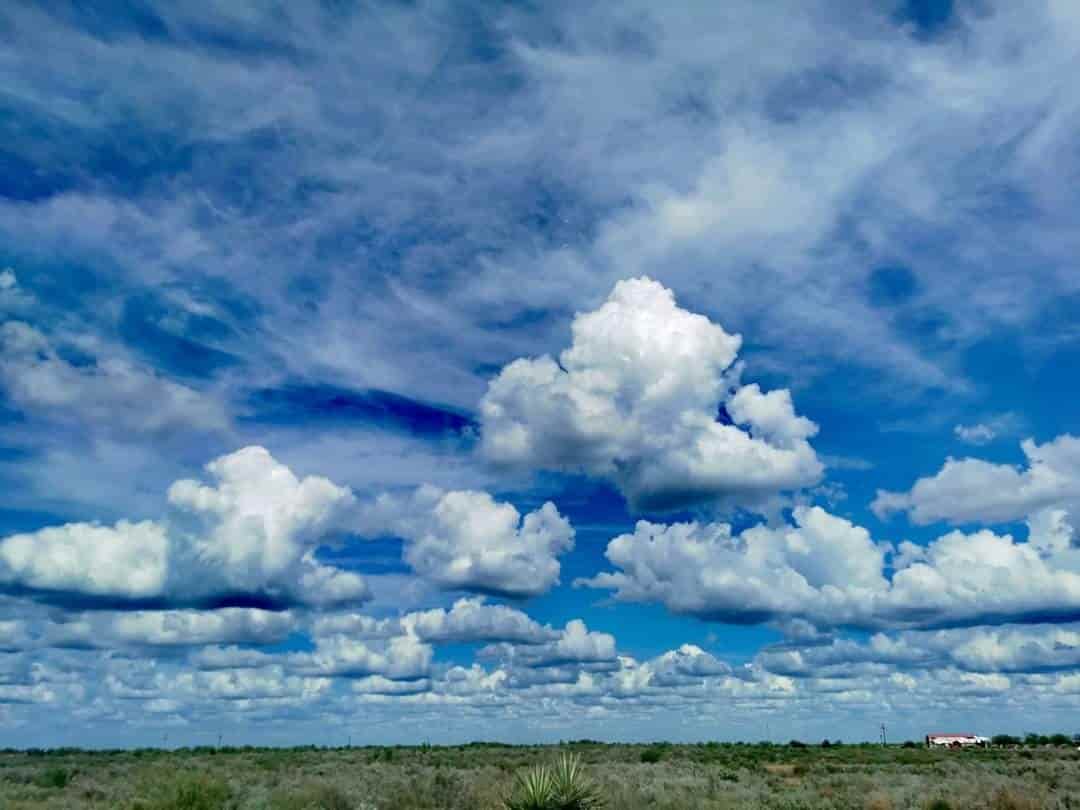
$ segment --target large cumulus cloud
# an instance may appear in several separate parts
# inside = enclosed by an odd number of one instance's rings
[[[449,492],[425,485],[406,497],[382,495],[360,511],[360,528],[368,534],[394,534],[405,539],[404,560],[421,576],[443,588],[514,597],[530,597],[546,592],[559,582],[560,568],[558,556],[574,548],[574,529],[550,501],[523,516],[512,504],[497,501],[486,492],[467,490]]]
[[[661,603],[676,613],[735,623],[804,621],[820,627],[940,627],[1080,619],[1080,550],[1072,546],[1070,527],[1059,519],[1032,521],[1026,542],[985,530],[970,535],[954,530],[923,547],[906,541],[897,547],[874,542],[867,530],[817,507],[794,509],[794,525],[781,527],[757,526],[736,534],[724,523],[655,524],[640,520],[634,532],[612,539],[605,554],[615,569],[579,583],[614,590],[617,599]]]
[[[213,607],[229,605],[279,607],[300,603],[322,605],[364,601],[369,591],[361,576],[317,562],[314,554],[325,533],[346,517],[354,499],[349,491],[315,475],[300,479],[262,447],[248,447],[212,461],[206,468],[211,485],[192,480],[177,481],[169,490],[170,512],[159,521],[119,522],[112,526],[76,522],[0,539],[0,588],[52,602],[90,607],[151,605]]]
[[[723,498],[751,505],[765,496],[815,483],[823,468],[807,440],[818,431],[814,422],[796,415],[788,390],[763,393],[757,385],[741,386],[735,360],[742,340],[700,315],[679,308],[671,291],[646,277],[618,282],[605,303],[594,311],[579,314],[572,323],[572,344],[555,359],[549,356],[513,361],[491,382],[481,404],[482,449],[488,458],[503,464],[583,472],[612,480],[635,510],[665,510]]]

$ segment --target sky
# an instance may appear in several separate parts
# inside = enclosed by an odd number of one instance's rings
[[[0,7],[0,746],[525,742],[566,740],[815,740],[917,739],[934,730],[989,734],[1058,731],[1080,711],[1080,156],[1080,7],[1066,0],[807,0],[652,3],[350,2],[60,2]]]

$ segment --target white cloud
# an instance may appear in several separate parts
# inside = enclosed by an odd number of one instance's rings
[[[789,392],[780,390],[764,394],[757,385],[739,386],[735,360],[741,341],[704,317],[678,307],[671,291],[646,277],[618,282],[601,308],[574,317],[572,344],[555,360],[548,356],[513,361],[492,381],[481,403],[483,453],[495,463],[584,472],[613,480],[634,509],[670,509],[723,498],[750,505],[764,496],[816,483],[823,469],[807,439],[817,431],[816,424],[795,414]],[[723,405],[736,425],[717,421],[717,411]]]
[[[121,601],[198,605],[261,602],[277,605],[295,603],[318,605],[363,601],[369,594],[361,576],[317,562],[313,556],[326,530],[335,527],[354,503],[351,492],[317,476],[299,479],[261,447],[248,447],[212,461],[206,468],[213,486],[186,479],[174,483],[168,494],[173,510],[163,521],[119,522],[112,528],[76,522],[0,539],[0,583],[55,601],[76,598],[102,602]]]
[[[606,633],[590,631],[583,620],[575,619],[568,622],[563,630],[559,632],[555,639],[542,644],[493,644],[482,651],[484,657],[501,659],[512,665],[528,667],[557,667],[561,665],[603,664],[613,662],[616,656],[616,644],[614,636]]]
[[[405,681],[396,681],[380,675],[371,675],[354,680],[349,687],[353,692],[359,694],[392,695],[407,695],[423,693],[431,690],[431,682],[427,679],[420,679]]]
[[[399,622],[407,632],[428,643],[453,643],[483,641],[500,641],[529,644],[538,644],[559,637],[556,632],[540,625],[525,613],[503,605],[486,604],[483,598],[458,599],[448,611],[440,608],[406,614]]]
[[[196,668],[205,670],[253,668],[263,667],[271,664],[275,658],[271,655],[258,650],[233,646],[224,647],[216,646],[209,646],[199,650],[189,659]]]
[[[41,529],[37,532],[12,535],[0,541],[0,582],[28,589],[100,597],[117,597],[135,600],[156,598],[165,591],[168,572],[169,543],[164,527],[152,521],[133,523],[121,521],[111,528],[82,522]]]
[[[1070,545],[1072,533],[1060,514],[1046,516],[1032,523],[1027,543],[986,531],[968,535],[954,530],[924,547],[905,542],[897,549],[874,543],[867,531],[818,508],[796,507],[794,527],[753,527],[733,536],[728,525],[687,523],[667,525],[639,522],[634,533],[611,540],[605,556],[619,570],[600,574],[578,584],[613,589],[620,600],[661,603],[676,613],[735,623],[786,622],[796,618],[819,626],[900,627],[937,627],[1070,620],[1080,616],[1080,550]],[[895,572],[887,579],[886,560]]]
[[[411,636],[398,636],[382,641],[359,641],[344,635],[317,637],[314,651],[310,653],[294,653],[289,656],[288,665],[292,670],[305,675],[336,677],[362,677],[377,675],[396,680],[412,680],[429,675],[433,654],[432,648]]]
[[[368,533],[392,533],[405,538],[404,560],[421,576],[444,588],[518,597],[533,596],[546,592],[559,582],[560,566],[557,557],[573,548],[575,530],[550,501],[523,517],[512,504],[496,502],[488,493],[468,490],[447,492],[426,485],[405,499],[384,494],[361,512],[361,528]]]
[[[1020,420],[1017,414],[1009,412],[997,415],[971,425],[957,424],[954,428],[954,432],[958,439],[969,444],[980,446],[987,444],[1002,436],[1015,431],[1020,426]]]
[[[1025,467],[993,463],[974,458],[956,459],[948,458],[940,471],[929,477],[919,478],[909,491],[900,493],[879,490],[871,509],[882,519],[892,512],[905,511],[916,524],[926,524],[942,520],[957,523],[992,523],[1019,520],[1048,507],[1066,508],[1074,514],[1080,514],[1080,445],[1080,438],[1064,434],[1042,445],[1029,438],[1020,443],[1027,462]]]
[[[876,633],[864,641],[835,639],[826,644],[790,645],[764,649],[754,660],[769,671],[795,677],[830,677],[852,675],[859,671],[873,671],[880,666],[902,671],[954,668],[967,672],[982,673],[1035,673],[1072,670],[1080,665],[1080,628],[1075,624],[1058,626],[1050,625],[1009,626],[992,628],[962,628],[927,632],[907,631],[894,634]]]
[[[42,643],[53,646],[81,645],[105,648],[135,646],[168,647],[202,646],[212,644],[268,644],[281,641],[298,626],[297,618],[289,612],[268,611],[250,608],[224,608],[211,611],[179,610],[118,612],[114,613],[83,614],[78,618],[46,626]]]
[[[120,357],[100,358],[86,365],[75,365],[60,355],[48,337],[34,327],[19,321],[9,321],[0,325],[0,380],[12,401],[20,408],[35,415],[41,413],[95,427],[103,427],[120,432],[155,433],[178,428],[217,430],[227,427],[228,419],[221,405],[211,398]]]
[[[680,523],[668,525],[639,521],[633,534],[620,535],[609,543],[605,556],[620,571],[600,574],[581,584],[615,589],[617,598],[632,601],[659,601],[675,612],[740,623],[764,621],[780,617],[803,617],[828,623],[842,617],[855,618],[868,600],[887,585],[882,572],[885,553],[864,529],[815,507],[797,507],[794,511],[795,526],[775,529],[760,525],[733,536],[727,523]]]
[[[9,290],[17,286],[17,278],[13,269],[9,268],[5,268],[0,273],[0,291]]]

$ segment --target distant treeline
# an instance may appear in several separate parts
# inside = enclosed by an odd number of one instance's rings
[[[875,742],[846,743],[839,739],[810,743],[795,739],[785,743],[765,741],[745,742],[741,741],[723,742],[672,743],[665,741],[643,742],[607,742],[589,739],[577,739],[548,744],[518,744],[495,741],[475,741],[459,744],[435,745],[426,742],[414,745],[372,745],[236,746],[184,746],[172,748],[150,747],[123,749],[66,747],[48,748],[0,748],[0,754],[7,755],[18,754],[27,756],[110,755],[123,754],[134,757],[153,757],[164,753],[197,756],[239,754],[258,752],[309,752],[350,750],[420,752],[433,750],[492,749],[543,749],[561,747],[645,748],[655,750],[704,748],[708,749],[727,748],[790,748],[801,749],[816,747],[880,748],[882,744]],[[996,747],[1058,747],[1080,745],[1080,733],[1070,735],[1065,733],[1045,734],[1027,733],[1023,737],[999,733],[991,737],[991,744]],[[909,741],[890,743],[888,747],[923,747],[923,741]]]

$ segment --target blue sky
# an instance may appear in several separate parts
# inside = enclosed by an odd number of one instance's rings
[[[0,745],[115,745],[228,741],[266,743],[601,739],[875,739],[883,721],[901,738],[947,727],[984,733],[1055,730],[1080,707],[1080,499],[1078,199],[1080,100],[1074,85],[1080,16],[1069,2],[888,2],[872,3],[419,3],[221,4],[196,10],[149,2],[23,4],[0,11],[0,718]]]

